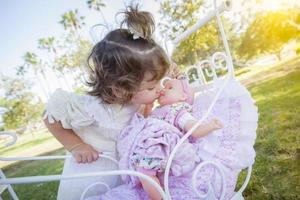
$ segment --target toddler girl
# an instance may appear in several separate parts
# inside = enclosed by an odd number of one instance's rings
[[[121,28],[111,31],[98,43],[93,48],[88,59],[88,64],[90,68],[90,75],[87,84],[91,88],[84,97],[82,96],[60,90],[55,91],[47,104],[44,119],[46,125],[50,132],[62,143],[66,150],[72,154],[72,158],[66,159],[64,166],[63,175],[79,173],[96,172],[117,169],[117,166],[111,161],[104,158],[98,160],[98,154],[104,152],[114,158],[118,159],[116,148],[116,141],[119,133],[127,124],[132,116],[139,108],[142,104],[151,104],[159,96],[160,90],[159,80],[165,75],[169,67],[169,61],[164,51],[151,37],[154,30],[154,21],[152,15],[147,12],[140,12],[137,8],[129,7],[124,13],[125,18],[121,24]],[[119,184],[119,177],[98,177],[78,180],[61,180],[57,198],[58,200],[68,200],[79,199],[84,188],[94,182],[102,181],[112,188]],[[102,188],[96,187],[96,191],[91,190],[91,195],[99,194]],[[122,25],[127,25],[127,28],[122,28]]]

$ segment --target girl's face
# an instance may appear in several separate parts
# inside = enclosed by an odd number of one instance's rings
[[[141,84],[140,87],[139,91],[134,95],[131,101],[131,103],[138,104],[150,104],[152,103],[159,97],[161,89],[162,89],[160,85],[160,81],[155,80],[151,81],[152,76],[150,73],[146,73],[144,79]]]
[[[158,100],[159,104],[163,106],[165,105],[169,105],[175,103],[185,101],[187,97],[185,93],[184,92],[182,84],[180,80],[174,79],[170,79],[172,80],[168,80],[164,85],[164,89],[162,90]]]

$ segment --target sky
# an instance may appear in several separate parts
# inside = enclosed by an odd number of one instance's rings
[[[78,9],[80,15],[85,16],[86,25],[83,30],[86,37],[89,37],[89,27],[102,22],[102,18],[98,12],[90,10],[86,4],[86,0],[6,0],[1,0],[0,3],[0,76],[15,76],[15,68],[23,64],[22,57],[26,51],[37,52],[38,38],[45,38],[53,36],[60,36],[64,31],[63,27],[59,23],[62,14],[71,10]],[[114,20],[115,13],[124,8],[124,4],[129,2],[118,0],[112,0],[108,1],[104,0],[106,6],[103,10],[106,20],[110,22]],[[159,5],[154,1],[141,0],[140,3],[142,9],[153,13],[157,22],[158,20],[158,13]],[[41,87],[35,86],[33,88],[34,92],[40,96],[44,102],[46,98],[41,89]],[[0,126],[2,126],[2,115],[4,110],[0,106]],[[0,87],[0,96],[4,95],[3,91]]]
[[[85,16],[86,27],[83,30],[88,37],[89,26],[102,22],[100,14],[89,9],[86,4],[86,0],[24,0],[1,0],[0,3],[0,68],[0,74],[7,75],[12,75],[15,73],[14,68],[22,64],[22,57],[26,51],[30,51],[35,52],[37,47],[38,39],[53,36],[58,36],[64,32],[63,27],[59,23],[62,14],[66,12],[77,8],[79,10],[79,14]],[[120,0],[112,0],[108,1],[104,0],[106,7],[102,10],[108,22],[114,20],[114,16],[119,10],[124,9],[124,2]],[[142,9],[150,11],[154,14],[155,18],[158,18],[158,13],[159,5],[154,1],[141,0],[140,2]]]
[[[22,57],[26,51],[36,51],[37,43],[38,39],[53,36],[59,36],[63,31],[63,27],[59,23],[61,15],[67,11],[78,9],[80,14],[86,17],[85,21],[87,25],[84,29],[87,36],[88,34],[89,27],[97,23],[101,22],[101,17],[99,13],[88,9],[86,2],[88,0],[1,0],[0,5],[0,74],[11,75],[15,73],[14,70],[15,67],[22,64]],[[129,0],[125,1],[119,0],[103,0],[106,6],[103,10],[105,16],[108,21],[114,20],[114,16],[119,10],[124,8],[124,3],[128,4]],[[154,0],[137,0],[134,2],[140,2],[144,10],[148,10],[153,14],[157,22],[160,18],[158,13],[159,7],[158,3]],[[300,0],[262,0],[262,7],[277,8],[280,2],[290,3],[300,2]],[[239,0],[233,0],[235,6],[238,4]]]
[[[71,10],[78,9],[80,15],[85,16],[86,25],[83,29],[85,37],[89,37],[89,28],[94,25],[102,22],[101,16],[98,12],[88,9],[86,2],[88,0],[0,0],[0,75],[11,76],[15,76],[15,68],[23,64],[22,57],[26,51],[37,52],[38,39],[50,37],[52,36],[57,37],[61,35],[64,31],[63,26],[58,23],[60,20],[63,13]],[[111,22],[115,20],[115,14],[126,6],[123,4],[129,4],[129,0],[124,1],[120,0],[102,0],[107,5],[102,9],[107,21]],[[150,11],[154,16],[157,23],[161,18],[158,12],[159,6],[155,0],[136,0],[141,6],[142,10]],[[261,8],[277,9],[282,2],[299,4],[300,0],[261,0],[262,3]],[[241,9],[241,7],[246,5],[241,5],[240,0],[232,0],[233,4],[233,11]],[[41,87],[36,86],[35,89],[40,90],[36,93],[41,93]],[[3,96],[3,92],[0,87],[0,96]],[[252,2],[256,0],[248,0]],[[56,84],[54,87],[58,87]]]
[[[64,31],[63,27],[58,23],[63,13],[71,10],[78,9],[80,15],[85,16],[85,21],[86,25],[83,29],[85,37],[89,37],[89,27],[101,22],[102,18],[98,12],[88,9],[86,2],[88,0],[0,0],[0,75],[11,76],[15,76],[15,68],[23,64],[22,57],[26,51],[37,52],[38,39],[43,38],[60,36]],[[106,6],[103,10],[106,20],[110,22],[114,21],[114,17],[117,12],[124,8],[124,4],[128,4],[130,0],[103,0]],[[275,10],[285,4],[290,6],[288,7],[300,6],[300,0],[261,0],[260,8],[254,8],[252,9]],[[155,0],[135,0],[140,4],[142,9],[150,11],[154,16],[157,23],[161,18],[158,12],[159,6]],[[233,4],[233,11],[237,10],[246,5],[241,5],[240,0],[232,0]],[[42,95],[41,88],[42,87],[37,85],[33,88],[35,91],[45,102],[46,98]],[[1,125],[1,115],[3,111],[0,106],[0,127]],[[0,87],[0,96],[3,96],[3,91]],[[248,0],[252,2],[256,0]]]

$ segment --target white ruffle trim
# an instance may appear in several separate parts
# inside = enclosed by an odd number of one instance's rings
[[[106,138],[116,140],[119,133],[129,121],[131,117],[137,110],[137,106],[132,105],[126,106],[117,105],[109,104],[104,104],[99,100],[95,97],[86,95],[87,96],[82,96],[62,90],[63,89],[57,89],[52,95],[47,104],[45,112],[43,118],[48,120],[49,123],[53,123],[56,121],[60,121],[64,129],[79,129],[88,127],[92,125],[98,127],[99,133],[105,136]]]
[[[44,115],[43,118],[48,120],[49,123],[53,123],[56,121],[60,121],[62,124],[63,128],[69,129],[76,128],[85,127],[90,125],[96,121],[88,115],[83,108],[84,102],[84,96],[81,96],[61,90],[62,89],[57,89],[52,95],[48,102],[46,106],[46,110]]]
[[[256,131],[258,124],[258,110],[254,103],[255,103],[247,89],[234,79],[230,79],[223,91],[221,93],[207,120],[213,118],[219,118],[222,122],[226,123],[224,129],[218,130],[199,141],[200,149],[203,150],[200,155],[203,160],[219,159],[219,160],[229,167],[241,169],[249,166],[254,163],[255,155],[254,145],[256,137]],[[195,116],[199,119],[204,115],[214,97],[216,91],[212,90],[199,94],[195,99],[193,110]]]

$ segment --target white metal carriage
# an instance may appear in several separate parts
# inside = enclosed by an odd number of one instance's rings
[[[220,13],[230,9],[231,3],[230,1],[222,2],[218,7],[216,0],[214,0],[214,9],[190,28],[172,41],[175,46],[212,19],[216,17],[220,31],[225,50],[225,52],[218,52],[212,55],[210,59],[202,61],[193,66],[187,68],[186,72],[188,75],[194,70],[195,73],[194,80],[191,84],[197,92],[202,92],[206,90],[215,90],[215,95],[206,113],[202,118],[178,143],[172,152],[167,163],[164,179],[164,189],[154,181],[144,174],[138,172],[126,170],[118,170],[93,173],[66,175],[59,175],[37,176],[23,177],[7,178],[1,169],[0,171],[0,185],[3,190],[7,189],[12,198],[15,200],[19,199],[13,188],[12,184],[20,184],[44,182],[72,179],[78,179],[87,177],[104,176],[110,176],[126,174],[140,177],[150,182],[160,193],[164,199],[171,199],[169,188],[168,176],[173,158],[180,146],[191,134],[200,123],[208,116],[222,91],[230,79],[235,79],[233,64],[229,48],[223,26],[220,17]],[[69,156],[37,156],[35,157],[0,157],[1,161],[29,161],[48,160],[65,159]],[[221,164],[209,161],[205,161],[196,167],[191,183],[192,181],[193,187],[196,181],[196,175],[199,170],[206,165],[214,165],[219,173],[224,186],[226,184],[223,170]],[[248,166],[246,178],[242,186],[234,195],[231,199],[233,200],[244,199],[242,194],[246,187],[250,179],[252,168],[252,166]],[[194,188],[194,190],[200,198],[209,199],[215,199],[214,193],[210,190],[205,194],[201,194]],[[85,189],[81,196],[82,200],[85,196],[86,192],[92,187],[96,185],[103,186],[108,190],[110,189],[108,185],[99,182],[91,185]],[[1,135],[9,135],[12,137],[13,141],[6,146],[13,145],[16,141],[16,135],[11,132],[1,132]],[[102,159],[109,159],[118,164],[118,161],[104,154],[101,154]],[[222,70],[227,72],[226,74],[219,77],[217,71]],[[225,190],[223,187],[220,199],[224,198]],[[219,59],[225,61],[225,65],[218,63]],[[202,66],[204,65],[209,66],[209,69]]]

